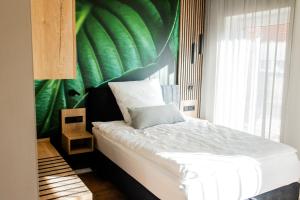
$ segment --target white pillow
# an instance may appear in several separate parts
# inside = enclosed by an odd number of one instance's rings
[[[163,98],[160,84],[157,79],[152,79],[150,80],[137,81],[121,82],[109,82],[108,84],[114,95],[116,99],[118,105],[122,113],[124,119],[126,123],[131,123],[131,119],[127,108],[145,107],[150,106],[154,106],[165,105]]]

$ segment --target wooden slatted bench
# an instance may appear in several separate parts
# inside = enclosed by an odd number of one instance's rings
[[[56,150],[50,143],[49,139],[38,140],[38,166],[39,172],[38,176],[39,186],[39,194],[41,200],[59,199],[76,200],[92,200],[92,194],[90,191],[65,161],[59,154]]]

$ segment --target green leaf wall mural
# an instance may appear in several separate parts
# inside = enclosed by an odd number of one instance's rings
[[[173,65],[177,63],[179,28],[179,0],[76,0],[76,19],[77,53],[78,62],[76,79],[72,80],[39,80],[35,81],[36,106],[36,111],[38,138],[49,137],[50,134],[59,130],[59,119],[60,110],[64,108],[74,108],[84,106],[87,88],[96,87],[100,86],[110,81],[126,79],[143,79],[148,77],[153,73],[167,65]]]

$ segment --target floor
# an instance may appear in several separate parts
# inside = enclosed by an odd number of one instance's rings
[[[91,173],[80,174],[79,176],[81,179],[91,191],[93,194],[93,200],[125,200],[126,198],[124,194],[121,194],[123,193],[111,183],[109,181],[103,180],[95,175],[93,172],[89,172]]]

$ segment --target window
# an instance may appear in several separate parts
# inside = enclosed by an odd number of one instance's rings
[[[281,140],[280,139],[281,118],[282,114],[284,91],[284,85],[287,73],[288,55],[287,57],[290,44],[290,35],[292,6],[282,6],[278,0],[278,5],[270,4],[270,9],[267,4],[260,8],[257,4],[254,6],[241,0],[240,3],[244,2],[242,9],[233,9],[239,6],[224,6],[224,9],[229,8],[219,17],[220,22],[210,26],[219,26],[214,29],[218,30],[217,37],[210,40],[210,44],[216,44],[215,62],[206,62],[204,67],[208,67],[208,63],[214,63],[215,72],[213,79],[214,94],[212,100],[212,121],[217,124],[243,131],[277,141]],[[208,59],[214,57],[205,55]]]

